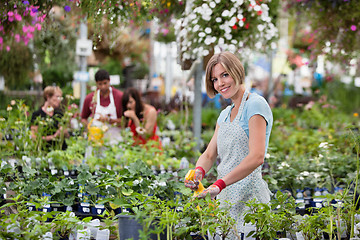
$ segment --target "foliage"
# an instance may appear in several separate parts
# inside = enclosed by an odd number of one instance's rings
[[[33,63],[32,52],[29,48],[22,44],[14,44],[11,51],[9,51],[0,48],[0,56],[1,54],[0,63],[0,71],[1,75],[3,75],[5,79],[5,83],[8,88],[12,90],[27,89],[30,84],[30,77],[29,73],[33,68]]]
[[[44,30],[35,36],[34,43],[34,48],[37,58],[37,62],[43,75],[43,86],[55,84],[61,87],[65,87],[66,83],[71,81],[73,77],[73,73],[76,69],[75,56],[74,52],[77,35],[74,29],[75,26],[73,22],[77,20],[74,17],[66,16],[62,10],[58,8],[54,8],[52,13],[48,15],[48,20],[44,26]]]
[[[249,236],[255,237],[261,239],[270,239],[277,238],[277,232],[291,232],[291,230],[295,220],[295,200],[290,196],[279,191],[277,191],[275,198],[271,199],[270,204],[261,203],[257,202],[256,199],[251,200],[246,203],[248,209],[245,215],[245,223],[250,223],[256,226],[256,230],[249,233],[248,237]]]
[[[332,1],[322,0],[305,0],[293,1],[287,1],[287,7],[290,11],[298,16],[298,18],[303,17],[308,22],[310,22],[311,29],[308,33],[309,38],[314,39],[308,48],[314,56],[324,54],[328,55],[330,59],[339,61],[346,60],[350,60],[358,56],[360,47],[359,42],[359,34],[360,29],[359,20],[359,10],[356,1],[352,1],[336,0]]]
[[[277,11],[277,6],[273,5],[273,9],[269,9],[268,1],[257,2],[253,1],[209,1],[209,3],[205,3],[201,0],[194,0],[191,9],[185,11],[180,22],[177,26],[177,41],[180,45],[180,50],[182,54],[182,60],[197,59],[195,58],[209,55],[216,46],[223,50],[234,52],[244,48],[260,50],[264,50],[269,47],[272,40],[275,40],[277,36],[277,30],[274,24],[276,20],[270,11]],[[275,48],[275,44],[270,45]]]

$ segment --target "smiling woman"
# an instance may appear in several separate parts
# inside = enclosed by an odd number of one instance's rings
[[[213,97],[219,92],[224,98],[231,99],[232,104],[222,111],[217,121],[215,131],[211,140],[207,148],[197,161],[193,180],[189,180],[185,181],[185,186],[195,190],[199,188],[199,183],[210,169],[218,158],[222,160],[217,167],[218,177],[219,179],[197,196],[202,199],[208,194],[213,198],[217,197],[221,205],[226,206],[231,205],[230,215],[237,223],[237,232],[232,233],[235,235],[244,235],[244,214],[246,210],[246,202],[255,198],[259,203],[268,203],[270,199],[270,192],[266,183],[262,178],[261,169],[266,153],[273,122],[273,118],[271,110],[265,99],[255,93],[249,93],[245,88],[244,84],[245,73],[244,68],[239,59],[233,54],[229,52],[222,52],[213,56],[209,61],[206,68],[206,87],[208,96]]]

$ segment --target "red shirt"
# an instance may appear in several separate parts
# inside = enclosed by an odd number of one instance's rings
[[[92,102],[94,95],[95,92],[90,92],[85,98],[81,114],[81,119],[86,119],[91,116],[92,118],[94,114],[96,107],[96,102]],[[117,116],[119,119],[122,115],[122,99],[123,93],[119,90],[112,87],[112,91],[114,99],[114,103],[116,108]],[[110,94],[106,97],[102,97],[100,94],[100,105],[106,107],[110,104]]]

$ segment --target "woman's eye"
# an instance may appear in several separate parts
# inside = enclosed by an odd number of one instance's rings
[[[213,83],[217,81],[217,78],[214,78],[210,80],[213,82]]]
[[[223,76],[224,77],[228,77],[230,75],[228,73],[224,73]]]

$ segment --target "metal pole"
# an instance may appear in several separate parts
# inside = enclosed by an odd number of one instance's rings
[[[87,83],[83,81],[81,81],[80,88],[80,112],[82,111],[83,105],[86,95],[86,91]],[[87,39],[88,30],[87,25],[87,19],[86,17],[81,21],[80,28],[80,39]],[[79,56],[80,60],[80,71],[85,72],[87,71],[87,57],[85,56]]]
[[[171,97],[171,92],[173,76],[172,61],[172,48],[171,43],[167,43],[166,46],[167,51],[166,60],[166,64],[165,83],[165,99],[167,105],[170,101]]]
[[[201,140],[201,127],[202,121],[201,117],[202,107],[202,96],[201,89],[203,70],[203,60],[201,59],[200,58],[199,62],[196,67],[194,76],[195,76],[194,96],[193,115],[193,126],[194,136],[197,142],[197,150],[200,150]]]

